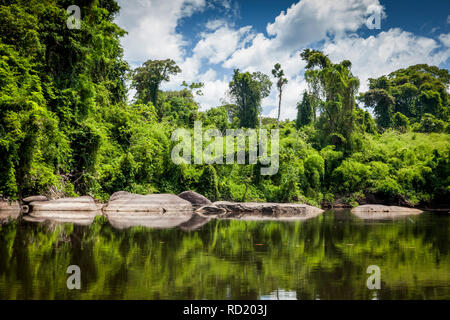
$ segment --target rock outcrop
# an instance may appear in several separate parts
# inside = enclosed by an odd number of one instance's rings
[[[156,228],[168,228],[177,226],[184,222],[188,221],[191,217],[193,213],[193,208],[191,203],[173,194],[159,194],[141,195],[120,191],[113,194],[107,204],[104,206],[103,211],[107,216],[111,224],[115,227],[120,229],[135,226],[144,226]]]
[[[185,191],[181,193],[178,196],[183,199],[190,202],[194,208],[194,209],[207,205],[211,205],[212,203],[211,201],[204,196],[194,191]]]
[[[222,201],[218,202],[214,202],[213,205],[226,210],[226,213],[220,217],[223,218],[232,218],[253,220],[257,219],[274,220],[299,220],[313,218],[324,212],[322,209],[312,206],[304,204],[276,203],[259,203],[253,202],[245,203]]]
[[[78,224],[88,224],[92,222],[96,215],[101,215],[102,204],[97,204],[92,197],[87,196],[72,198],[70,197],[47,201],[34,201],[29,203],[29,214],[23,218],[28,221],[39,222],[47,220],[52,220],[56,222],[70,222]]]
[[[34,195],[36,196],[31,196],[27,197],[22,200],[24,204],[27,204],[33,202],[46,201],[50,200],[45,196],[39,195]]]
[[[360,218],[365,219],[384,219],[395,218],[404,216],[421,214],[423,211],[413,208],[394,206],[390,206],[371,204],[367,204],[369,205],[364,205],[356,207],[357,208],[352,209],[352,213]]]
[[[35,215],[37,215],[41,212],[50,212],[55,211],[60,212],[69,211],[73,212],[82,211],[96,211],[101,210],[103,204],[97,204],[92,197],[88,196],[83,196],[79,197],[74,197],[76,198],[69,197],[48,201],[35,201],[28,203],[31,208],[31,212]]]
[[[199,208],[194,212],[207,216],[219,216],[227,213],[227,210],[224,208],[219,207],[215,205],[211,204],[212,205],[206,205]]]

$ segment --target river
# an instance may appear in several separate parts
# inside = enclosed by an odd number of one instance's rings
[[[363,220],[346,211],[329,211],[310,220],[294,222],[222,220],[213,220],[197,230],[188,232],[177,229],[154,229],[135,227],[123,230],[114,229],[102,216],[89,226],[66,224],[11,222],[0,227],[0,299],[450,299],[449,215],[427,212],[420,215],[388,220]],[[71,265],[79,266],[81,274],[81,289],[69,290],[66,283],[69,276],[66,269]],[[368,288],[367,279],[372,275],[366,271],[369,266],[379,266],[380,288]]]

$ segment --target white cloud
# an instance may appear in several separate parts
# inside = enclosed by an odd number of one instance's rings
[[[450,33],[446,34],[441,34],[439,37],[439,39],[443,45],[444,44],[446,47],[450,47]]]
[[[450,56],[450,50],[436,50],[442,47],[435,39],[417,36],[413,34],[396,28],[388,31],[379,33],[377,36],[371,36],[367,38],[363,38],[356,36],[348,37],[339,39],[334,42],[329,42],[324,45],[323,51],[330,56],[331,61],[338,62],[345,59],[352,61],[352,70],[355,75],[359,77],[361,84],[360,90],[363,91],[367,90],[367,79],[387,74],[400,68],[404,68],[412,65],[424,63],[432,65],[438,65],[446,61]]]
[[[340,36],[348,32],[353,32],[357,30],[362,26],[366,24],[367,18],[376,12],[384,16],[384,9],[380,4],[378,0],[303,0],[294,4],[286,11],[277,16],[274,22],[267,25],[267,30],[268,34],[275,37],[274,45],[288,49],[295,49],[325,39],[329,36]]]
[[[206,58],[209,63],[217,64],[224,61],[239,48],[243,47],[247,43],[252,40],[253,36],[250,26],[243,27],[237,30],[230,29],[230,27],[226,24],[211,32],[201,34],[201,40],[198,41],[193,51],[193,56],[199,59]]]
[[[201,105],[201,110],[205,110],[221,105],[221,98],[225,98],[225,94],[228,89],[229,80],[225,78],[221,79],[206,81],[204,81],[204,88],[202,89],[203,95],[196,98],[196,99]]]
[[[205,6],[205,0],[153,0],[149,1],[139,0],[117,0],[122,9],[116,19],[117,24],[129,32],[122,40],[122,44],[125,49],[125,57],[134,67],[149,59],[165,59],[170,58],[176,61],[182,61],[185,54],[183,47],[187,44],[180,33],[176,33],[176,28],[181,19],[190,16],[195,12],[203,10]]]
[[[361,79],[361,90],[367,89],[367,79],[389,73],[397,69],[420,63],[438,65],[447,61],[450,55],[450,34],[441,34],[438,41],[430,38],[420,37],[400,29],[391,29],[365,39],[357,35],[355,31],[366,27],[367,18],[376,11],[382,16],[386,16],[379,0],[301,0],[279,14],[273,22],[267,24],[267,36],[262,33],[256,33],[252,26],[236,27],[229,21],[230,15],[225,13],[221,18],[208,21],[197,42],[193,44],[192,54],[188,56],[185,47],[187,43],[177,29],[183,19],[207,8],[221,5],[221,12],[228,11],[238,12],[229,0],[208,1],[204,0],[156,0],[134,2],[131,6],[131,1],[119,0],[122,7],[121,14],[116,21],[130,33],[122,42],[125,49],[125,58],[134,66],[150,59],[174,59],[183,71],[163,85],[162,89],[176,89],[183,80],[190,82],[204,82],[203,96],[197,97],[203,110],[220,105],[228,86],[232,69],[238,68],[242,71],[260,71],[271,76],[271,70],[277,61],[281,64],[289,81],[283,91],[281,119],[294,119],[297,113],[296,105],[307,85],[302,75],[305,65],[298,54],[305,48],[312,45],[328,54],[333,62],[337,62],[346,59],[353,63],[352,72]],[[264,115],[277,117],[278,92],[274,84],[271,94],[263,101]],[[222,73],[221,68],[227,72]]]

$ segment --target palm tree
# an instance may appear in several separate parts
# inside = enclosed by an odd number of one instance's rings
[[[284,76],[284,72],[281,68],[281,66],[278,62],[274,65],[274,69],[272,69],[272,75],[278,79],[277,84],[277,86],[279,90],[279,104],[278,109],[277,126],[277,130],[279,127],[279,122],[281,107],[282,91],[283,85],[287,84],[288,80],[287,79],[282,76]]]

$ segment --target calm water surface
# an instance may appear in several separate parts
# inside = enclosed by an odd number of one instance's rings
[[[15,222],[0,226],[0,299],[375,299],[450,299],[450,266],[449,237],[450,215],[427,213],[395,220],[372,221],[359,219],[347,211],[339,212],[330,211],[311,220],[295,222],[255,222],[231,220],[213,220],[196,231],[186,232],[179,229],[160,230],[138,227],[118,231],[103,219],[98,219],[89,227],[70,224],[59,225]],[[81,269],[81,290],[68,290],[66,284],[67,276],[66,270],[69,265],[78,265]],[[369,265],[378,265],[381,271],[381,290],[369,290],[365,284],[369,275],[366,271]]]

